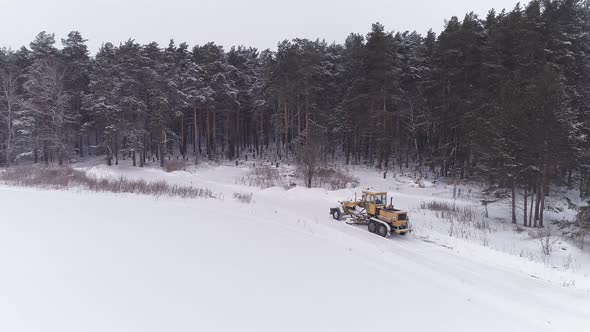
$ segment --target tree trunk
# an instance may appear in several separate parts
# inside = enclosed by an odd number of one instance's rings
[[[118,150],[118,143],[115,137],[115,150],[114,154],[115,158],[115,165],[119,165]]]
[[[346,165],[349,165],[350,157],[350,145],[348,141],[345,148],[345,155],[346,161]]]
[[[46,141],[44,141],[43,156],[45,164],[46,165],[50,164],[49,163],[49,159],[48,142]]]
[[[199,138],[199,129],[197,125],[197,108],[196,104],[193,110],[193,116],[195,123],[195,130],[193,134],[195,140],[193,144],[194,144],[193,150],[195,153],[195,165],[199,163],[199,153],[200,148],[197,148]]]
[[[166,145],[166,139],[167,141],[166,133],[164,129],[162,129],[161,132],[161,138],[159,143],[160,163],[160,167],[164,167],[165,160],[165,156],[166,152],[165,153]]]
[[[285,158],[287,159],[288,139],[289,126],[288,111],[286,100],[284,102],[284,127],[285,125],[284,132],[284,140],[283,145],[284,143]]]
[[[533,213],[534,199],[536,194],[536,190],[534,185],[533,184],[532,188],[530,204],[529,217],[528,224],[529,228],[532,222]]]
[[[533,225],[535,227],[537,227],[539,218],[540,204],[541,198],[539,184],[537,179],[535,182],[536,189],[535,187],[536,196],[535,203],[535,207]]]
[[[523,225],[526,226],[527,226],[527,213],[528,191],[528,185],[526,185],[524,186],[523,197],[523,202],[524,206],[523,211],[524,215],[523,216]]]
[[[10,167],[10,161],[11,163],[10,156],[11,145],[12,133],[12,124],[11,113],[11,109],[10,102],[8,107],[7,122],[7,130],[6,147],[5,154],[6,168]]]
[[[547,176],[547,165],[545,164],[544,163],[543,167],[541,184],[540,193],[539,193],[541,201],[540,203],[539,220],[539,227],[544,227],[544,212],[545,200]]]
[[[206,115],[206,150],[207,156],[210,160],[211,156],[211,148],[210,139],[211,135],[210,120],[210,112],[211,111],[207,110]]]
[[[84,145],[83,135],[81,132],[79,135],[79,155],[82,159],[84,156],[84,152],[83,143]]]
[[[515,224],[516,224],[516,199],[515,195],[516,195],[515,185],[515,181],[514,176],[512,176],[511,189],[512,199],[511,203],[512,217],[512,223]]]

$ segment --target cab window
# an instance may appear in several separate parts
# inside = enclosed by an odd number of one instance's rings
[[[387,203],[384,201],[386,200],[385,195],[381,194],[376,197],[376,204],[383,204]]]

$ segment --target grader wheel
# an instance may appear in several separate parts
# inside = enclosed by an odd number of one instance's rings
[[[335,220],[340,220],[341,216],[341,213],[339,209],[337,210],[335,210],[332,215]]]
[[[369,221],[368,227],[368,231],[371,233],[376,233],[377,231],[377,224],[373,221]]]
[[[383,237],[387,237],[387,229],[385,225],[381,224],[380,224],[377,230],[377,234]]]

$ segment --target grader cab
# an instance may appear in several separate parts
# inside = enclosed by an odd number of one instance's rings
[[[355,194],[355,200],[342,202],[340,207],[330,209],[330,213],[335,220],[347,219],[348,224],[367,225],[369,232],[377,234],[384,237],[394,234],[405,235],[412,231],[410,227],[407,212],[394,208],[392,198],[388,205],[388,198],[386,192],[363,191],[361,200],[357,200]]]

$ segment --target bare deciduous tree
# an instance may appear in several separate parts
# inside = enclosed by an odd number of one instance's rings
[[[306,128],[298,138],[294,142],[297,146],[297,157],[300,169],[302,173],[307,187],[311,189],[313,179],[315,175],[319,164],[321,160],[321,156],[322,138],[325,128],[308,118],[306,122],[307,123]]]

